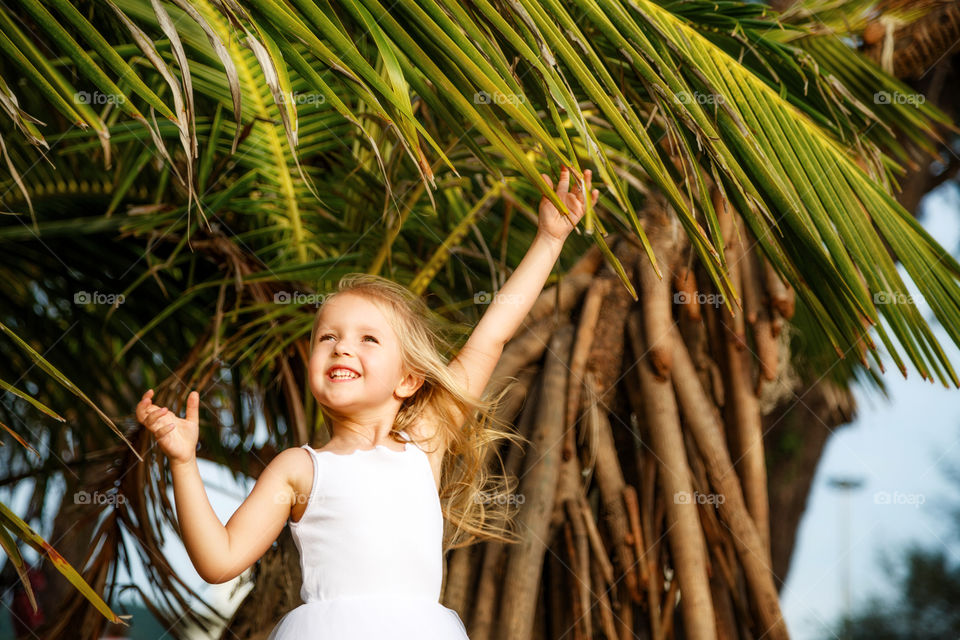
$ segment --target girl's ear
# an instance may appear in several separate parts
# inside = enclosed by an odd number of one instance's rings
[[[399,397],[399,399],[405,399],[411,397],[421,387],[425,380],[423,376],[410,372],[405,375],[401,380],[394,392],[395,395]]]

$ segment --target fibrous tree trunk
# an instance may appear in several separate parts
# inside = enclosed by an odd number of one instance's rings
[[[516,428],[534,441],[520,466],[513,446],[505,453],[509,468],[513,459],[524,499],[519,518],[519,545],[478,544],[477,561],[461,563],[470,576],[447,577],[444,601],[467,621],[471,638],[738,638],[787,638],[770,558],[770,520],[764,512],[750,511],[748,496],[767,496],[767,489],[748,490],[750,484],[767,477],[736,465],[729,438],[738,432],[736,422],[746,412],[758,436],[764,427],[759,394],[765,393],[762,364],[779,377],[788,363],[775,357],[761,364],[750,350],[732,347],[719,310],[675,298],[675,288],[708,281],[699,271],[674,277],[680,266],[688,264],[689,246],[676,239],[664,201],[653,197],[644,212],[644,222],[665,278],[657,278],[641,248],[630,240],[612,237],[611,248],[629,273],[635,271],[640,301],[634,302],[606,266],[566,278],[569,321],[546,323],[543,316],[528,320],[527,329],[512,340],[491,383],[495,388],[510,376],[535,374]],[[773,320],[789,321],[780,311],[792,311],[792,292],[775,276],[765,274],[764,262],[743,249],[754,261],[755,315],[743,323],[741,341],[754,346],[758,331],[769,332],[775,347],[787,335],[773,336]],[[734,386],[724,375],[733,354],[744,367],[743,381]],[[737,412],[723,410],[738,393],[753,397]],[[763,440],[752,440],[763,461]],[[554,298],[556,291],[542,293],[541,302]]]

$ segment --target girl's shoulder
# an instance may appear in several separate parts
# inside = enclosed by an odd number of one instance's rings
[[[291,519],[298,520],[304,509],[313,488],[314,468],[313,455],[303,446],[298,447],[290,447],[277,454],[270,464],[284,475],[294,494],[294,500],[291,512]]]
[[[298,495],[304,492],[308,494],[311,491],[314,471],[310,453],[304,446],[290,447],[279,452],[268,465],[284,475],[288,482]]]

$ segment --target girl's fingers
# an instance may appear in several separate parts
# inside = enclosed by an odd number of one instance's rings
[[[572,193],[580,204],[584,204],[585,194],[590,191],[591,183],[591,174],[590,170],[585,170],[583,176],[582,184],[578,179],[574,184]]]
[[[154,434],[157,439],[161,438],[175,430],[176,425],[172,423],[168,423],[160,426]]]
[[[136,406],[136,414],[141,423],[152,404],[153,389],[146,391]]]
[[[155,439],[160,439],[177,429],[177,423],[172,421],[164,420],[155,425],[153,433]]]
[[[166,414],[168,408],[164,407],[157,407],[147,413],[144,422],[145,426],[151,428],[158,418],[159,418]]]
[[[562,195],[568,192],[569,188],[569,183],[570,173],[568,168],[564,166],[561,169],[560,176],[557,189],[557,194],[562,197]]]
[[[570,169],[565,166],[561,167],[560,175],[555,192],[562,199],[569,194],[572,198],[569,200],[562,200],[570,206],[574,203],[585,204],[586,194],[590,193],[592,198],[592,202],[595,203],[599,200],[599,190],[592,188],[592,170],[585,170],[583,173],[583,179],[582,183],[576,182],[571,191],[570,178]],[[550,177],[546,174],[540,174],[543,179],[548,186],[553,189],[553,183]]]

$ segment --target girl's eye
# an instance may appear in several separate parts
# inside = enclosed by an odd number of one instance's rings
[[[318,342],[321,342],[328,338],[335,337],[331,334],[326,334],[318,338]],[[364,340],[369,339],[376,343],[379,341],[375,337],[370,335],[369,335],[364,336]]]

